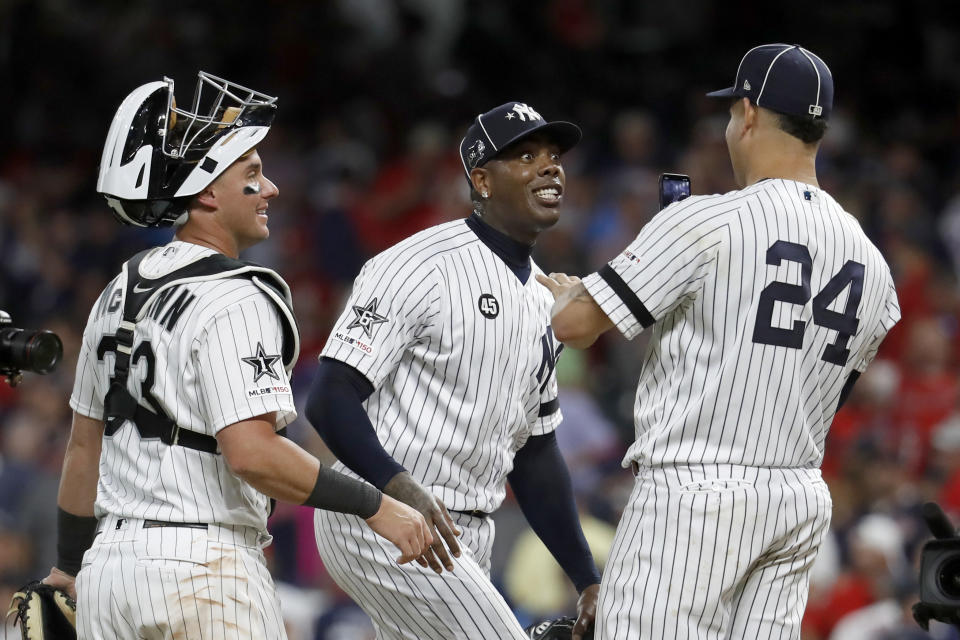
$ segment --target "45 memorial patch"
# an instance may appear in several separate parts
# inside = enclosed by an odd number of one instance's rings
[[[499,303],[495,297],[491,294],[483,293],[478,300],[478,308],[483,316],[489,319],[494,319],[499,315],[500,309]]]

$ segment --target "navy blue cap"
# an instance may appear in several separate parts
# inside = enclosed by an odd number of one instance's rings
[[[753,48],[741,59],[733,87],[705,94],[711,97],[748,97],[753,104],[784,114],[828,119],[832,110],[833,92],[832,74],[824,61],[815,54],[797,45],[777,44],[768,44]]]
[[[522,102],[508,102],[485,113],[478,115],[467,131],[460,145],[460,155],[468,179],[471,170],[484,165],[508,146],[535,133],[542,133],[546,135],[558,145],[561,153],[565,153],[579,142],[583,134],[578,126],[569,122],[561,121],[548,122],[533,108]]]

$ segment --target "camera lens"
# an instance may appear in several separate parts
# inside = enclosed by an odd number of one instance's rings
[[[952,557],[940,565],[937,574],[937,582],[940,589],[946,596],[956,599],[960,599],[960,557]]]
[[[30,362],[29,369],[37,373],[44,374],[52,372],[62,355],[62,343],[57,335],[49,331],[39,331],[33,335],[27,346],[28,358]]]
[[[62,343],[57,335],[49,331],[31,331],[13,328],[0,329],[0,367],[8,367],[43,374],[52,372],[62,355]]]

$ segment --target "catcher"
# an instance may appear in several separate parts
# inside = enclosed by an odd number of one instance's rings
[[[273,539],[266,530],[271,498],[312,507],[342,509],[391,542],[401,563],[420,557],[433,540],[420,513],[365,484],[327,468],[278,431],[297,416],[288,379],[299,353],[299,336],[286,283],[272,270],[239,260],[239,252],[269,237],[267,208],[280,191],[265,175],[256,145],[268,134],[276,109],[275,98],[200,71],[191,110],[176,108],[173,79],[147,83],[131,92],[118,108],[107,136],[97,187],[121,222],[142,227],[176,226],[174,241],[131,258],[94,305],[84,332],[70,404],[74,412],[58,497],[57,562],[44,584],[29,585],[15,604],[24,639],[80,637],[89,640],[174,637],[287,640],[279,600],[262,551]],[[76,633],[67,615],[71,609],[63,593],[77,600]]]

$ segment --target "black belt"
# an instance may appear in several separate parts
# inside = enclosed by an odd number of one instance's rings
[[[638,462],[632,460],[630,463],[630,467],[632,472],[634,476],[639,476],[640,467],[639,466]]]
[[[179,522],[152,520],[144,520],[143,525],[144,529],[152,528],[167,527],[201,529],[206,530],[209,524],[203,523]]]
[[[179,522],[152,520],[144,520],[143,523],[142,528],[147,529],[152,528],[169,527],[184,528],[201,529],[206,530],[209,524],[203,523]],[[126,520],[126,519],[121,518],[116,521],[115,527],[118,531]]]
[[[468,511],[456,510],[451,509],[450,511],[478,518],[487,518],[491,515],[489,513],[479,510],[472,510]]]

